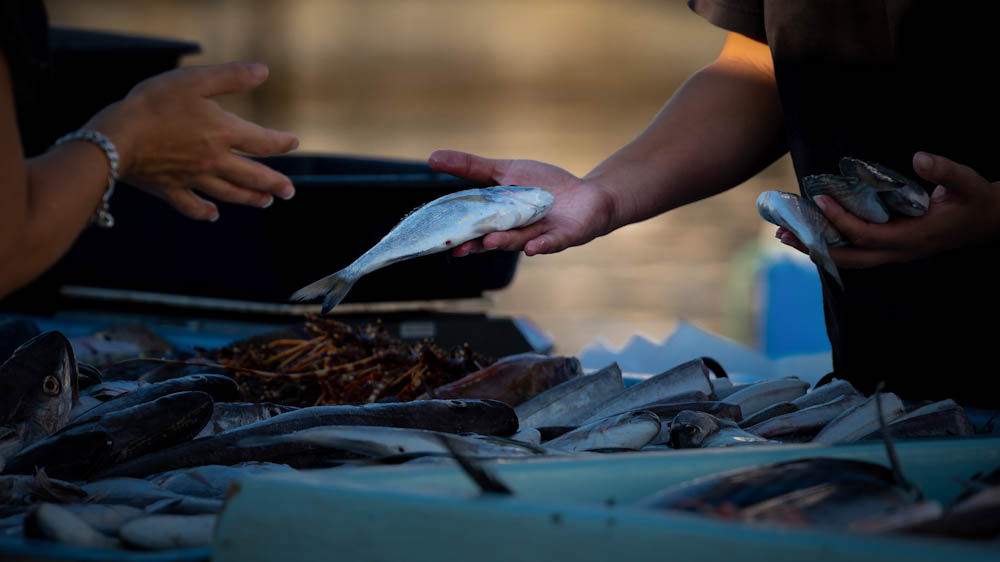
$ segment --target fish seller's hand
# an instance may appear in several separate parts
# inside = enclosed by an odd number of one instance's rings
[[[261,207],[271,206],[274,195],[288,200],[294,193],[293,185],[285,175],[241,155],[264,156],[283,154],[296,148],[299,140],[293,135],[265,128],[223,110],[212,97],[249,91],[265,81],[269,72],[265,64],[257,63],[230,63],[221,65],[178,69],[149,78],[134,87],[124,99],[105,108],[91,119],[84,128],[101,131],[114,142],[121,156],[119,175],[121,180],[165,200],[183,214],[194,219],[213,220],[218,219],[218,210],[215,204],[197,195],[196,191],[218,200]]]
[[[825,215],[850,242],[849,246],[830,249],[830,254],[839,268],[866,268],[884,264],[911,261],[954,249],[996,239],[1000,234],[1000,182],[991,183],[974,170],[942,156],[919,152],[913,157],[913,168],[920,177],[937,184],[931,195],[930,205],[924,216],[898,218],[883,224],[868,223],[849,213],[828,196],[817,197],[816,202]],[[782,242],[806,252],[804,247],[789,231],[779,228],[777,235]]]
[[[526,255],[555,253],[570,247],[583,244],[610,231],[614,209],[614,199],[611,193],[597,184],[585,181],[559,167],[534,160],[492,159],[454,150],[438,150],[430,155],[428,162],[432,169],[466,179],[479,182],[544,188],[555,196],[555,203],[549,212],[539,221],[518,229],[490,233],[483,237],[457,246],[452,252],[455,257],[496,249],[515,251],[523,249]]]

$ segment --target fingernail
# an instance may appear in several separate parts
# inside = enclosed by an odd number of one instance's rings
[[[826,196],[818,196],[814,199],[814,203],[823,211],[826,211],[828,208],[828,203],[826,200]]]
[[[259,207],[264,208],[268,208],[273,205],[274,201],[274,197],[268,197],[267,202]]]
[[[268,73],[268,68],[266,64],[258,62],[252,62],[254,63],[249,63],[250,69],[254,76],[259,78],[266,77]]]
[[[290,186],[289,191],[288,190],[287,195],[279,195],[282,199],[287,200],[293,198],[296,192],[294,186]]]
[[[932,169],[934,164],[933,158],[929,155],[925,153],[920,152],[915,155],[913,161],[915,169],[925,171]]]
[[[934,202],[940,202],[944,200],[947,196],[947,192],[946,188],[942,185],[938,185],[933,191],[931,195],[931,200]]]
[[[216,222],[219,220],[220,216],[219,214],[215,214],[213,217],[209,218],[209,222]]]

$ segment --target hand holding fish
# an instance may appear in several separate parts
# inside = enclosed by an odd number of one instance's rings
[[[265,207],[273,203],[273,195],[289,199],[295,191],[288,177],[239,155],[235,151],[257,156],[277,155],[295,149],[299,142],[293,135],[264,128],[224,111],[211,97],[248,91],[260,85],[268,77],[268,68],[262,64],[231,63],[223,65],[180,69],[158,75],[140,83],[122,100],[107,107],[92,118],[84,128],[102,131],[114,142],[120,153],[120,179],[165,200],[182,213],[194,219],[215,220],[218,216],[217,206],[195,194],[195,190],[222,201]]]
[[[437,150],[429,156],[429,165],[436,170],[474,181],[504,185],[527,185],[543,187],[555,196],[555,202],[551,210],[540,220],[525,227],[487,234],[481,238],[461,244],[453,250],[453,255],[459,257],[495,249],[514,251],[523,249],[526,255],[555,253],[570,247],[583,244],[611,230],[614,202],[612,194],[597,184],[584,181],[565,170],[550,164],[528,160],[492,159],[454,150]]]
[[[816,196],[815,201],[827,218],[849,242],[849,246],[830,249],[830,254],[837,266],[847,268],[864,268],[915,260],[953,249],[982,242],[1000,235],[1000,182],[991,183],[969,167],[940,156],[919,152],[913,157],[913,168],[920,177],[938,184],[932,194],[926,214],[920,217],[904,217],[882,224],[867,222],[848,212],[832,198],[826,195]],[[782,242],[808,253],[804,245],[787,229],[779,228],[776,235]]]

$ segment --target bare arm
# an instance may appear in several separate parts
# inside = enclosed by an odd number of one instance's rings
[[[556,195],[556,203],[545,219],[521,229],[496,233],[459,246],[453,253],[460,255],[491,248],[522,249],[529,255],[555,252],[583,243],[623,226],[729,189],[757,173],[785,151],[783,124],[768,46],[736,34],[730,34],[718,59],[691,77],[676,93],[641,134],[581,179],[552,165],[534,161],[490,159],[454,151],[436,151],[428,160],[435,169],[477,181],[546,187]]]
[[[193,188],[220,200],[267,207],[275,196],[289,197],[294,193],[290,180],[281,174],[232,152],[236,150],[253,155],[279,154],[295,148],[298,139],[291,135],[265,129],[223,111],[210,97],[250,89],[265,80],[268,71],[261,65],[230,64],[213,67],[185,69],[159,75],[138,85],[124,100],[106,107],[84,126],[105,133],[120,150],[120,178],[165,200],[184,214],[194,219],[213,220],[219,216],[214,204],[194,194]],[[20,145],[9,65],[0,51],[0,267],[0,297],[25,284],[56,262],[88,223],[107,186],[108,162],[100,149],[88,142],[70,142],[26,161]]]
[[[729,189],[748,179],[779,157],[786,150],[783,124],[770,53],[766,45],[731,32],[718,59],[694,75],[679,89],[642,133],[599,165],[582,179],[604,186],[616,196],[618,210],[612,224],[614,228],[642,220]]]

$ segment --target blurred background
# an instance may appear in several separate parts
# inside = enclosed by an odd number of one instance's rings
[[[718,56],[725,33],[693,14],[681,0],[170,0],[46,0],[52,24],[187,40],[199,43],[203,53],[182,59],[182,66],[241,60],[265,61],[272,70],[268,82],[253,93],[219,99],[226,108],[266,126],[293,132],[301,139],[299,151],[424,160],[435,148],[454,148],[494,157],[536,159],[553,163],[581,176],[638,133],[688,76]],[[524,316],[553,338],[558,353],[574,354],[595,340],[618,347],[635,333],[660,342],[682,321],[750,345],[760,345],[754,326],[756,256],[773,244],[773,229],[758,217],[753,201],[765,189],[795,190],[794,174],[787,156],[752,180],[724,194],[623,229],[587,245],[550,256],[522,257],[512,285],[491,295],[491,314]]]

